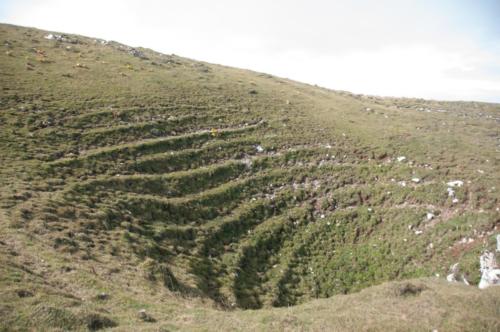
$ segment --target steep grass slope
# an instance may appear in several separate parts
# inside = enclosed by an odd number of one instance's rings
[[[478,257],[483,250],[493,248],[499,225],[498,165],[500,105],[471,102],[445,102],[363,96],[306,85],[273,76],[215,65],[87,37],[52,34],[40,30],[0,25],[1,51],[0,176],[1,229],[0,306],[3,329],[164,329],[322,329],[335,326],[339,329],[395,329],[494,330],[500,328],[498,290],[480,292],[470,287],[446,284],[435,278],[390,283],[347,296],[332,296],[355,292],[380,283],[418,277],[445,276],[451,264],[458,263],[469,282],[479,282]],[[457,308],[456,303],[467,302],[472,297],[476,305]],[[426,320],[416,313],[424,305],[428,309]],[[136,318],[136,312],[144,307],[148,313]],[[334,297],[301,305],[310,299]]]

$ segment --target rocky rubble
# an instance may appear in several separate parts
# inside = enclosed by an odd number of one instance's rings
[[[496,254],[497,253],[500,253],[500,233],[496,237],[497,243],[496,253],[486,250],[479,258],[480,264],[481,279],[478,285],[479,289],[484,289],[493,286],[500,286],[500,268],[497,262]],[[466,278],[464,274],[460,273],[459,267],[459,263],[454,263],[450,268],[450,272],[446,278],[448,282],[462,282],[469,286],[469,283]],[[462,239],[461,243],[470,243],[474,239],[465,237],[467,238]]]
[[[478,286],[481,290],[492,286],[496,286],[500,285],[500,268],[498,265],[496,257],[495,252],[485,251],[480,257],[480,264],[481,278],[480,282]],[[497,246],[496,253],[500,252],[500,235],[497,235]]]
[[[45,38],[45,39],[58,41],[59,42],[64,42],[73,44],[77,44],[78,42],[78,40],[74,38],[72,38],[66,35],[54,34],[49,34],[43,37]]]

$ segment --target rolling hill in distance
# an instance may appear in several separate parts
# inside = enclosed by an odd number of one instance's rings
[[[498,331],[500,327],[500,286],[479,290],[479,257],[486,249],[494,253],[500,225],[499,104],[369,96],[331,90],[261,73],[202,62],[94,38],[0,24],[0,83],[0,331],[48,330],[181,331],[228,330],[351,331]],[[445,281],[452,265],[457,264],[456,275],[470,283]]]

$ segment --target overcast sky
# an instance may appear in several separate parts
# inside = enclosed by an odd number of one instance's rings
[[[133,46],[143,46],[165,53],[171,53],[199,60],[255,70],[335,89],[346,90],[357,93],[455,100],[475,100],[500,102],[500,0],[347,0],[343,1],[295,0],[186,0],[164,1],[86,0],[82,1],[58,0],[0,0],[0,22],[9,23],[114,40]]]

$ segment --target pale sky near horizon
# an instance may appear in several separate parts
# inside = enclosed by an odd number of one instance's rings
[[[347,1],[291,0],[256,0],[250,1],[228,0],[209,1],[197,0],[155,1],[100,0],[0,0],[0,22],[21,25],[118,41],[133,46],[141,46],[165,53],[173,53],[198,60],[254,70],[334,89],[374,95],[417,97],[448,100],[472,100],[500,102],[500,0],[355,0]]]

